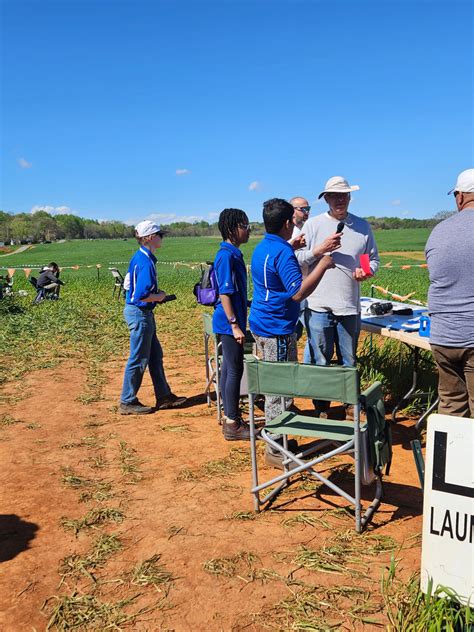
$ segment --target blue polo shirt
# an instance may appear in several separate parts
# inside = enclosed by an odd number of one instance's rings
[[[250,329],[257,335],[264,337],[272,337],[294,333],[300,311],[300,303],[290,298],[300,290],[302,283],[302,275],[301,270],[291,245],[278,235],[265,233],[264,238],[256,247],[253,254],[251,268],[254,290],[249,319]]]
[[[144,302],[142,299],[146,298],[151,294],[157,293],[158,289],[157,276],[155,267],[157,260],[151,251],[142,245],[132,258],[130,262],[127,274],[130,284],[126,296],[126,303],[130,305],[134,305],[138,307],[153,310],[157,303]]]
[[[242,252],[235,246],[227,242],[222,242],[214,260],[214,269],[218,286],[219,295],[230,295],[232,304],[240,329],[244,332],[246,331],[247,313],[247,274]],[[220,300],[216,304],[213,316],[213,330],[215,333],[232,335],[232,328],[229,323]]]

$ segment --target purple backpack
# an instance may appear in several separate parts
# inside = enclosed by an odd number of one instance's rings
[[[193,291],[199,304],[207,306],[214,306],[219,298],[218,288],[213,263],[211,263],[205,268],[201,267],[202,272],[200,281],[195,284]]]

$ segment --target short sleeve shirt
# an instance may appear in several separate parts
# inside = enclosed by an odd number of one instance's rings
[[[291,245],[278,235],[266,233],[263,240],[256,246],[252,259],[251,267],[254,290],[249,320],[251,330],[257,335],[265,337],[271,337],[290,334],[294,332],[300,311],[300,304],[291,298],[300,290],[302,283],[302,275],[301,270]]]
[[[230,296],[234,312],[236,316],[240,329],[244,332],[246,331],[247,317],[247,273],[242,252],[236,247],[228,242],[222,242],[214,260],[214,269],[217,281],[219,296],[224,295]],[[228,321],[221,302],[219,298],[213,316],[213,329],[214,333],[232,335],[232,328]]]

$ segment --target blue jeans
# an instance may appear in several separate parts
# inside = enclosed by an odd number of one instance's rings
[[[122,404],[133,404],[137,402],[137,394],[142,382],[143,376],[147,366],[153,383],[155,394],[157,399],[169,394],[171,391],[166,379],[163,364],[163,351],[156,334],[156,326],[153,311],[142,309],[133,305],[126,305],[124,309],[124,317],[130,332],[130,355],[125,370],[121,400]]]
[[[220,381],[220,388],[226,417],[232,420],[236,420],[240,419],[240,388],[244,367],[244,346],[238,343],[232,335],[221,334],[222,350],[223,357]]]
[[[330,364],[335,348],[338,364],[351,367],[356,365],[356,353],[358,340],[360,332],[360,315],[337,316],[330,312],[316,312],[306,307],[305,314],[305,324],[308,337],[304,352],[303,362],[325,366]],[[324,409],[328,408],[330,403],[320,400],[313,400],[315,407]]]
[[[357,345],[360,332],[360,315],[337,316],[330,312],[316,312],[307,308],[305,312],[305,325],[307,330],[308,338],[304,353],[304,362],[319,365],[329,365],[336,349],[337,363],[344,366],[355,366]]]

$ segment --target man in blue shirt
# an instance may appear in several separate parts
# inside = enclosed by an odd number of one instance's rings
[[[263,240],[256,246],[252,259],[251,268],[254,290],[249,319],[250,328],[255,339],[260,356],[265,360],[276,361],[297,361],[297,335],[295,331],[300,312],[300,303],[316,288],[327,269],[334,267],[331,255],[322,255],[317,264],[309,275],[303,279],[300,267],[292,247],[288,242],[293,232],[293,206],[285,200],[276,198],[264,202],[263,217],[266,232]],[[282,412],[281,397],[267,397],[265,404],[265,416],[268,423]],[[340,244],[340,237],[335,237],[328,245],[328,251],[336,250]],[[286,407],[291,404],[291,400],[287,400]],[[278,467],[277,462],[271,462]]]
[[[124,285],[127,292],[124,316],[130,332],[130,354],[125,371],[119,411],[122,415],[152,413],[156,409],[174,408],[186,402],[186,398],[177,396],[173,394],[166,380],[163,364],[163,353],[161,345],[156,335],[156,327],[153,311],[157,303],[161,303],[166,297],[165,292],[159,290],[155,266],[157,261],[154,255],[155,250],[160,247],[164,234],[159,225],[147,220],[136,225],[135,234],[140,246],[130,262]],[[147,365],[152,380],[156,398],[156,408],[142,405],[137,397]]]

